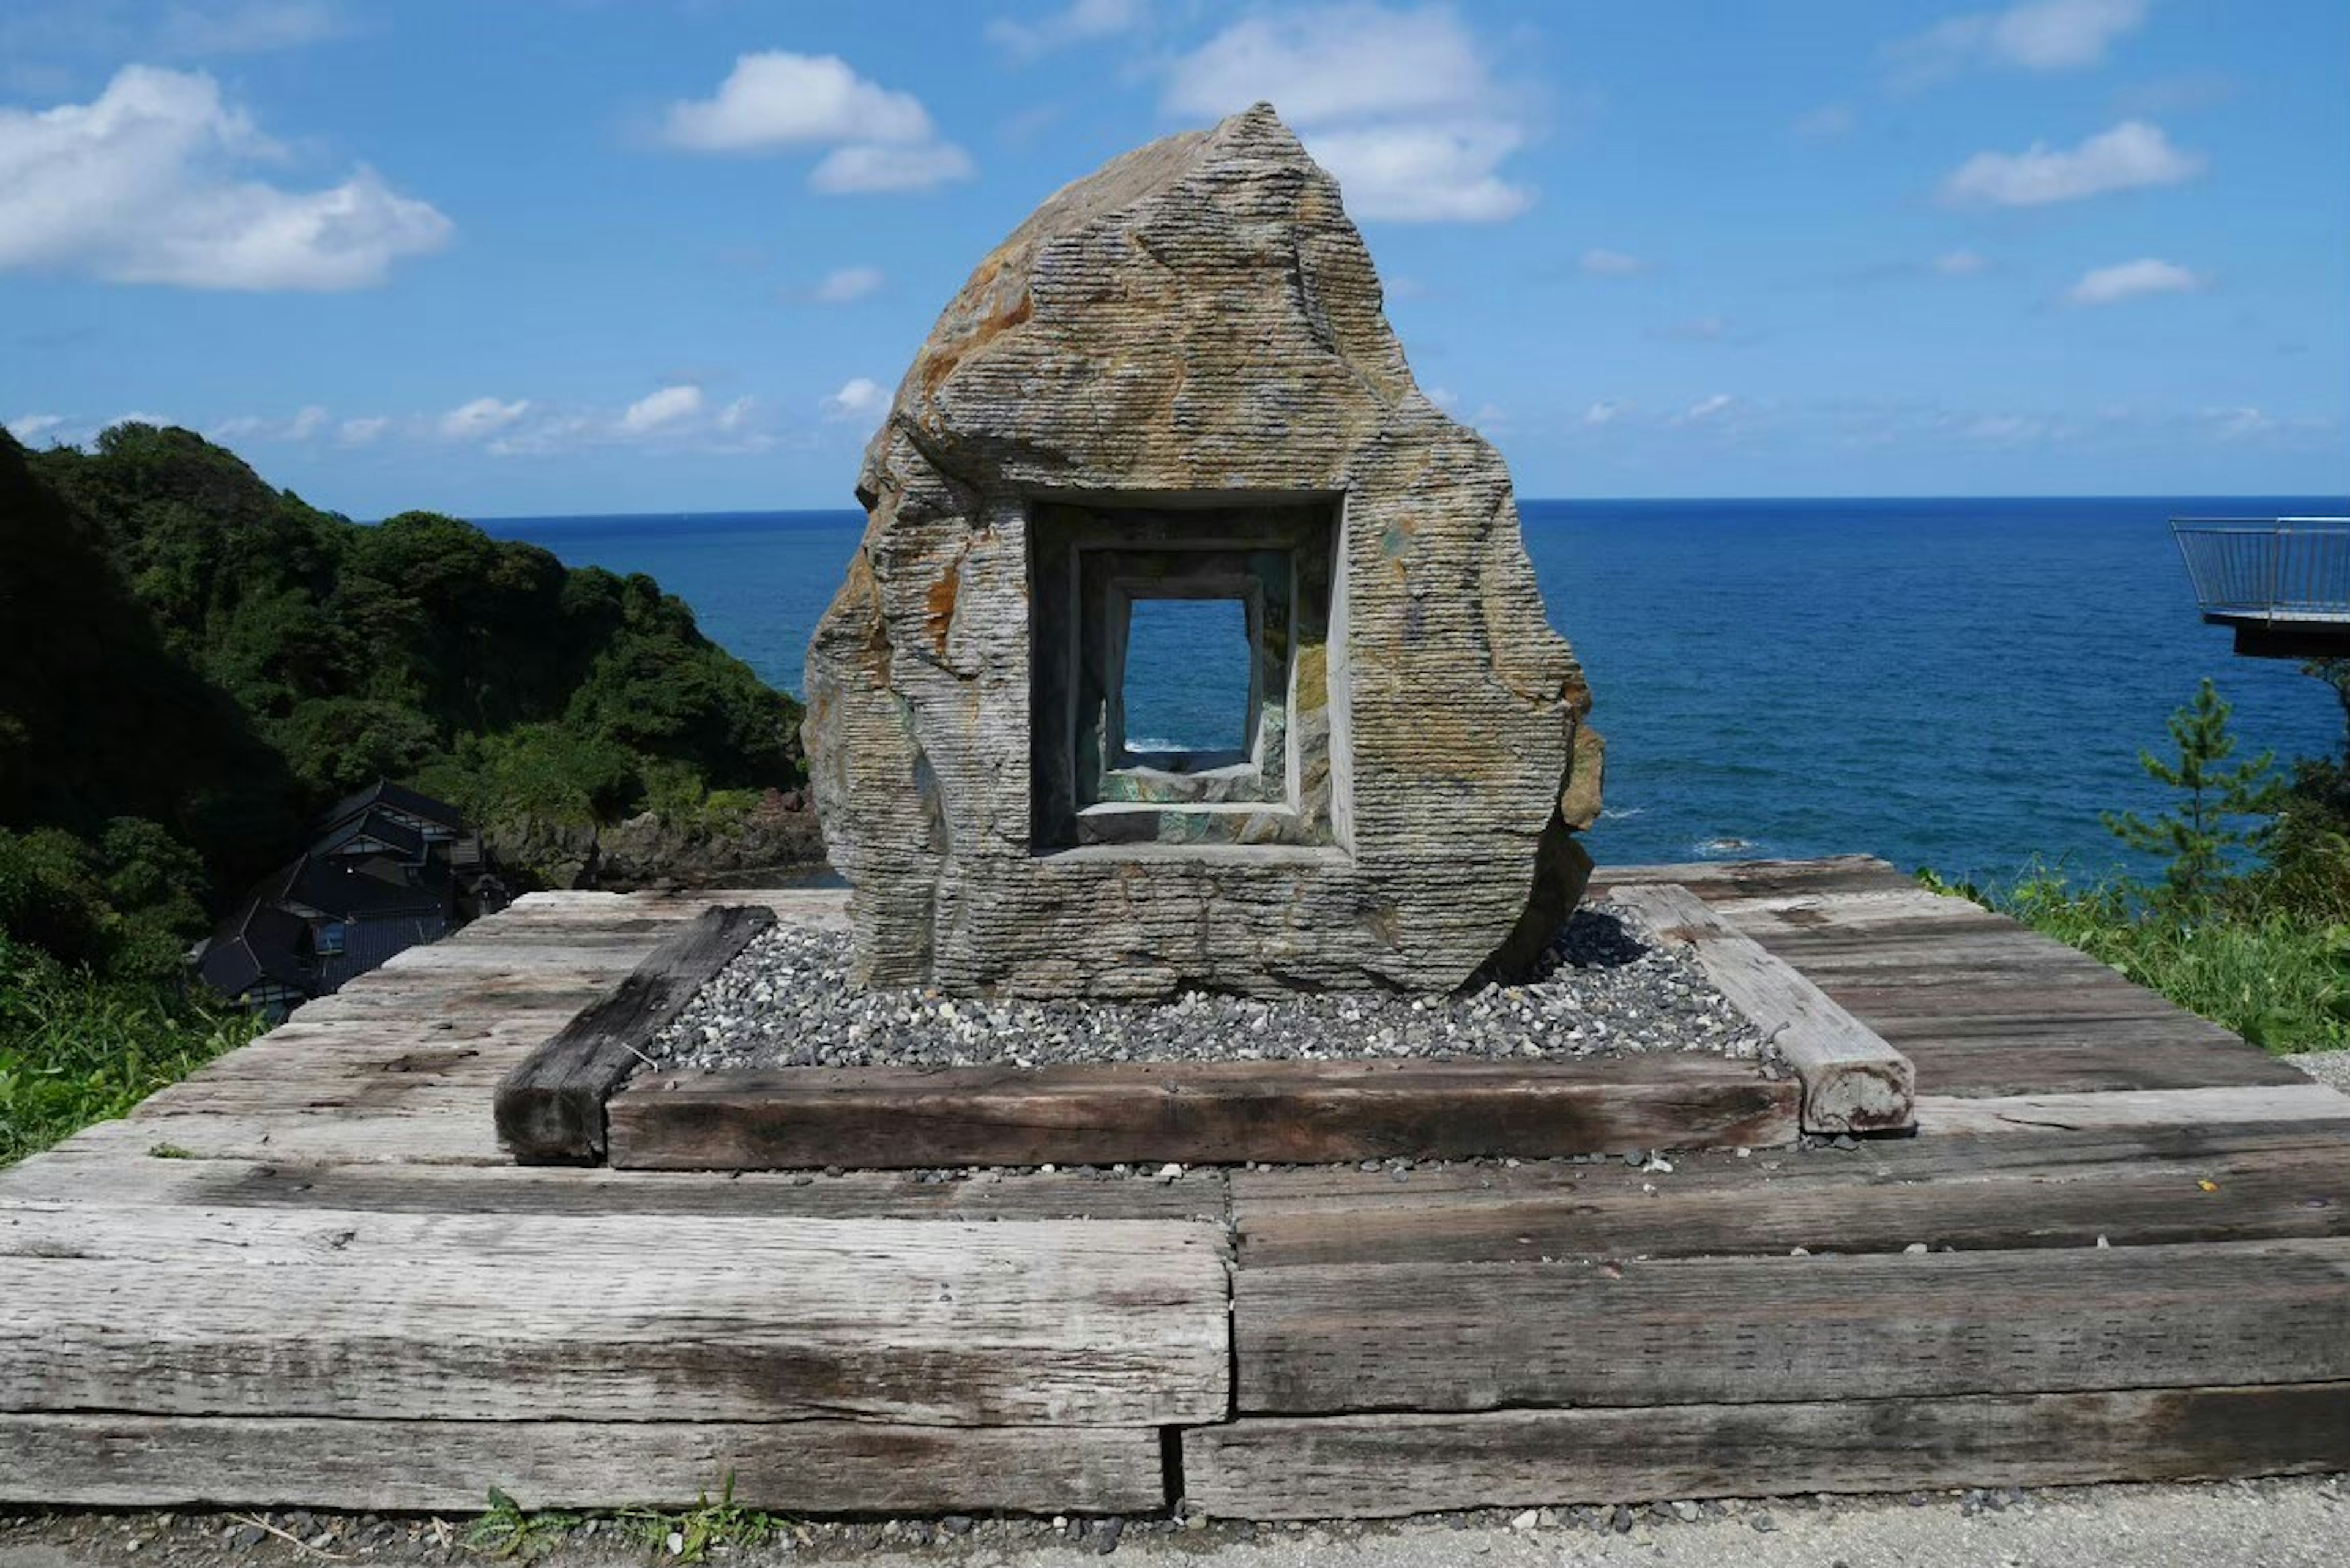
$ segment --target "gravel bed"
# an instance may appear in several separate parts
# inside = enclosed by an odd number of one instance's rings
[[[1489,985],[1446,997],[1374,993],[1308,994],[1271,1000],[1198,992],[1151,1004],[950,999],[925,990],[858,991],[847,982],[848,939],[845,933],[780,925],[763,934],[699,993],[650,1046],[650,1057],[666,1069],[895,1065],[936,1066],[1175,1060],[1574,1059],[1686,1051],[1752,1060],[1776,1073],[1776,1053],[1681,950],[1652,945],[1603,904],[1578,910],[1544,955],[1539,978],[1521,985]]]

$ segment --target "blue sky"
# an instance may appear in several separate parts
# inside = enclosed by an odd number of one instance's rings
[[[1649,0],[1314,5],[1132,0],[799,5],[727,0],[11,0],[0,16],[0,418],[27,441],[79,441],[115,418],[154,416],[211,432],[316,503],[363,517],[418,505],[476,515],[849,505],[858,453],[910,354],[971,265],[1050,191],[1128,147],[1269,97],[1338,176],[1388,287],[1390,312],[1424,387],[1500,442],[1526,495],[2332,493],[2350,491],[2350,0]]]

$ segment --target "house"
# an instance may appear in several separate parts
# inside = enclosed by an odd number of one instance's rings
[[[454,808],[387,780],[330,807],[316,823],[307,850],[259,883],[191,955],[201,979],[222,994],[278,1018],[312,997],[328,994],[407,948],[436,940],[473,915],[504,906],[505,890],[486,869],[478,840]]]

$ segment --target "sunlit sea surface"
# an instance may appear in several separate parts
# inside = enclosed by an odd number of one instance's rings
[[[2140,749],[2166,746],[2165,720],[2208,673],[2232,703],[2244,750],[2314,755],[2338,745],[2342,722],[2332,694],[2289,662],[2234,658],[2227,631],[2201,625],[2166,520],[2172,515],[2345,514],[2341,499],[2305,497],[1522,502],[1523,527],[1553,618],[1586,663],[1608,743],[1607,812],[1589,843],[1603,863],[1877,853],[1901,866],[2003,880],[2043,860],[2090,877],[2133,865],[2099,823],[2100,811],[2162,805],[2136,761]],[[799,691],[806,640],[858,542],[861,514],[799,513],[484,519],[490,533],[543,545],[567,563],[650,574],[693,607],[705,631],[778,686]],[[1198,675],[1215,661],[1137,656],[1128,700],[1161,728],[1220,730],[1230,694]]]

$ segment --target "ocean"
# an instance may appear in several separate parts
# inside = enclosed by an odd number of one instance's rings
[[[1588,843],[1603,864],[1875,853],[1902,867],[2001,881],[2044,863],[2082,877],[2152,868],[2104,831],[2102,811],[2162,809],[2167,793],[2143,775],[2137,753],[2168,747],[2164,722],[2208,674],[2232,704],[2241,753],[2326,754],[2341,743],[2342,720],[2333,694],[2290,662],[2235,658],[2227,630],[2201,625],[2166,520],[2172,515],[2344,515],[2342,499],[2301,497],[1521,502],[1524,535],[1552,615],[1585,662],[1609,749],[1606,814]],[[489,533],[543,545],[568,564],[649,574],[693,607],[703,630],[776,685],[798,692],[806,640],[857,545],[863,516],[848,511],[483,519]],[[1170,731],[1220,728],[1222,691],[1181,657],[1137,658],[1128,701]]]

